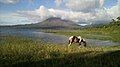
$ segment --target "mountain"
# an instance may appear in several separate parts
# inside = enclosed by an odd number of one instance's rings
[[[48,29],[63,29],[70,28],[68,29],[72,28],[76,28],[81,27],[79,25],[74,22],[68,20],[64,20],[60,18],[52,17],[53,18],[49,18],[41,22],[40,22],[33,24],[28,24],[20,26],[22,25],[19,26],[21,27],[34,28]]]

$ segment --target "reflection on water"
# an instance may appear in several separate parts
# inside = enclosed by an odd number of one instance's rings
[[[3,30],[1,27],[0,32],[0,36],[4,36],[8,35],[17,36],[29,37],[35,39],[41,39],[45,41],[45,42],[56,43],[66,43],[67,45],[68,41],[68,37],[61,35],[56,35],[51,33],[47,33],[41,32],[39,30],[39,32],[33,29],[11,29],[5,28],[7,29],[4,28]],[[111,41],[104,41],[92,39],[86,39],[87,43],[92,45],[101,46],[108,46],[115,45],[119,45],[120,43],[116,43]]]

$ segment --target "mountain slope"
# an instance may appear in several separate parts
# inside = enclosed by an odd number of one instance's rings
[[[64,28],[62,29],[67,28],[76,28],[81,27],[79,25],[74,22],[67,20],[63,20],[59,18],[51,17],[53,18],[49,18],[41,22],[33,24],[28,24],[24,26],[29,27],[38,27],[44,29],[61,29]]]

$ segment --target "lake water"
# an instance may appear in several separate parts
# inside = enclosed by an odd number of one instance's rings
[[[61,35],[57,35],[50,33],[46,33],[38,31],[34,29],[7,29],[9,28],[4,29],[6,28],[2,29],[1,27],[0,32],[0,36],[9,36],[7,35],[14,36],[19,36],[24,37],[31,38],[35,40],[38,39],[36,40],[40,39],[41,41],[41,39],[46,42],[53,43],[67,43],[67,41],[68,37]]]
[[[58,35],[50,33],[46,33],[38,31],[34,29],[12,29],[4,28],[0,28],[0,36],[5,36],[9,35],[14,36],[21,36],[34,39],[34,40],[38,39],[36,40],[40,39],[41,41],[41,39],[46,42],[60,44],[62,43],[67,44],[68,43],[68,39],[69,37],[62,35]],[[120,45],[120,43],[116,42],[109,41],[105,41],[93,39],[86,39],[87,43],[88,44],[96,46],[111,46]]]

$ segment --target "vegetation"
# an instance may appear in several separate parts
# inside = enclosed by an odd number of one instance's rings
[[[74,30],[43,30],[44,32],[53,33],[65,35],[69,36],[74,35],[79,36],[79,35],[85,38],[99,39],[102,40],[110,40],[120,42],[120,20],[118,16],[117,20],[115,20],[111,22],[109,23],[111,24],[100,25],[96,27],[91,27],[85,28]]]
[[[79,47],[74,45],[69,47],[66,45],[59,45],[47,44],[41,41],[35,41],[31,39],[28,39],[20,37],[7,36],[3,36],[2,38],[1,36],[0,47],[0,67],[6,66],[11,67],[21,67],[25,66],[34,67],[62,67],[60,66],[67,67],[89,67],[87,66],[94,67],[116,67],[120,66],[119,61],[120,63],[120,46],[106,47]]]
[[[34,40],[22,37],[6,36],[0,36],[0,67],[38,67],[89,67],[119,67],[120,65],[120,45],[116,46],[112,46],[96,47],[90,47],[92,46],[85,47],[74,45],[73,45],[69,47],[67,45],[69,44],[60,45],[56,44],[46,43],[42,41],[38,40]],[[87,38],[91,38],[105,40],[109,40],[116,41],[120,42],[120,17],[118,17],[117,20],[113,20],[110,24],[105,25],[101,25],[97,27],[91,27],[83,29],[71,30],[43,30],[44,32],[48,32],[53,33],[67,35],[67,36],[74,35],[80,35],[83,37]]]

